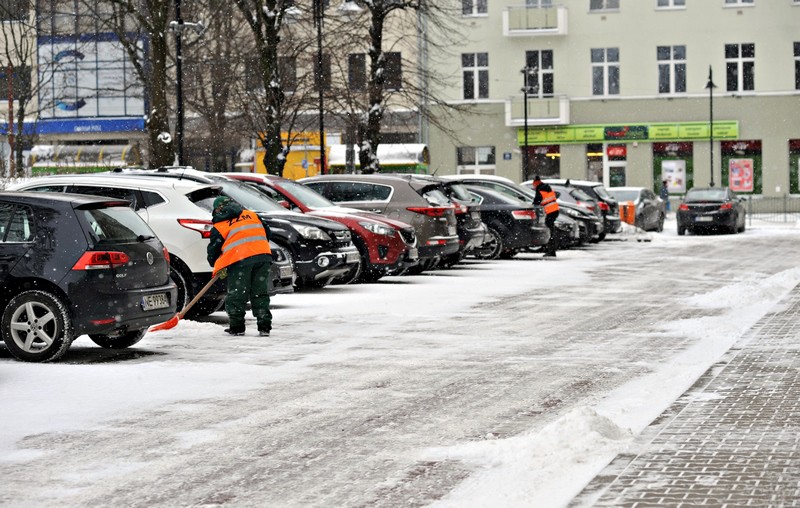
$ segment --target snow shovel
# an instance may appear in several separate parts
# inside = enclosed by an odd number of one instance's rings
[[[178,323],[201,297],[202,297],[219,278],[224,271],[220,271],[209,280],[205,285],[185,307],[177,314],[164,323],[152,326],[149,330],[151,332],[159,331],[174,328]]]

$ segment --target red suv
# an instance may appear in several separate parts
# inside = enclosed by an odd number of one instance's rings
[[[296,211],[336,221],[345,225],[351,230],[353,242],[359,250],[362,260],[360,273],[353,273],[347,280],[337,279],[336,283],[346,283],[359,281],[374,282],[387,274],[398,273],[418,263],[417,241],[414,227],[406,223],[376,214],[355,209],[340,207],[310,188],[292,180],[272,175],[248,173],[220,173],[224,176],[251,184],[287,208]]]

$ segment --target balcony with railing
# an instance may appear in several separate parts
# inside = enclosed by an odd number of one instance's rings
[[[570,101],[567,96],[544,97],[528,96],[527,101],[527,123],[529,127],[564,125],[569,124]],[[508,99],[505,103],[506,127],[521,127],[525,125],[525,104],[523,95]]]
[[[568,12],[566,7],[548,4],[540,5],[508,6],[503,13],[503,36],[514,37],[549,36],[556,35],[568,35]]]

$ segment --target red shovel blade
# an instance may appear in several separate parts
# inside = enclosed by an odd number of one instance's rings
[[[178,323],[181,315],[177,314],[166,322],[156,325],[152,326],[149,330],[151,332],[164,330],[174,328]]]

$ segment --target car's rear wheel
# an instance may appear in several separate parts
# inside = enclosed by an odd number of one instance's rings
[[[27,290],[11,299],[2,314],[2,333],[5,344],[10,353],[19,360],[33,362],[44,362],[59,359],[67,350],[75,337],[69,313],[65,304],[59,297],[45,290]]]
[[[147,328],[135,330],[108,335],[89,334],[89,338],[96,344],[101,347],[109,349],[124,349],[132,346],[141,341],[147,332]]]
[[[480,259],[493,260],[499,258],[501,254],[505,249],[504,243],[502,237],[496,229],[492,227],[488,227],[488,233],[489,239],[482,245],[480,249],[476,251],[476,256]]]
[[[683,236],[685,234],[686,228],[683,226],[679,224],[678,223],[677,229],[677,233],[679,236]]]

